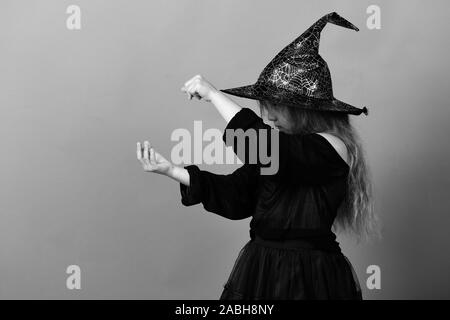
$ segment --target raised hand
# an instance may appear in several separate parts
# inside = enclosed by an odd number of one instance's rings
[[[181,89],[183,91],[187,93],[189,98],[195,97],[199,99],[199,100],[203,99],[204,101],[211,102],[211,95],[219,91],[215,87],[204,78],[200,75],[197,75],[187,81]]]

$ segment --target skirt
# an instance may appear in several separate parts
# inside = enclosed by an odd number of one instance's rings
[[[246,243],[239,253],[228,279],[224,285],[220,300],[362,300],[361,288],[356,274],[353,267],[348,259],[340,250],[325,250],[315,247],[306,241],[299,240],[283,241],[269,241],[257,237]]]

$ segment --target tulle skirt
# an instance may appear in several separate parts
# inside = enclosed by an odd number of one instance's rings
[[[338,300],[362,300],[362,294],[357,276],[348,258],[341,252],[329,252],[322,250],[299,248],[277,248],[269,246],[250,240],[240,251],[228,279],[224,285],[220,300],[260,300],[264,299],[291,300],[321,300],[325,299]]]

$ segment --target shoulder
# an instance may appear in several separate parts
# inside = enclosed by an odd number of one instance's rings
[[[319,133],[315,133],[325,138],[331,145],[346,163],[348,164],[348,155],[347,148],[344,142],[339,138],[334,135],[328,133],[323,132]]]

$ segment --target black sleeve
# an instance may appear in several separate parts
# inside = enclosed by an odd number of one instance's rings
[[[257,180],[259,173],[256,166],[244,164],[232,173],[223,175],[201,170],[195,165],[190,165],[183,167],[189,171],[190,179],[190,183],[189,187],[180,183],[181,202],[185,206],[189,206],[202,203],[205,210],[214,213],[231,220],[238,220],[247,218],[253,215],[256,202],[256,196]]]
[[[261,154],[268,154],[272,159],[278,155],[278,170],[274,174],[278,175],[284,179],[293,180],[299,180],[310,183],[323,183],[331,178],[345,174],[348,168],[343,159],[339,160],[337,152],[333,147],[323,136],[314,133],[304,134],[289,134],[276,130],[265,124],[261,118],[249,108],[242,108],[229,122],[223,135],[223,140],[227,146],[232,146],[234,151],[244,164],[253,163],[259,168],[270,166],[258,157],[256,164],[252,159],[249,153],[251,150],[255,154],[259,155],[260,146],[265,145],[265,150]],[[251,131],[255,132],[256,140],[251,144],[251,135],[247,135],[245,139],[245,143],[237,143],[238,138],[231,139],[227,139],[227,129],[231,129],[231,132],[241,129],[246,133],[252,129]],[[272,140],[270,135],[274,135],[278,139]],[[278,143],[278,148],[274,145],[273,142]],[[265,134],[260,138],[263,131]]]

